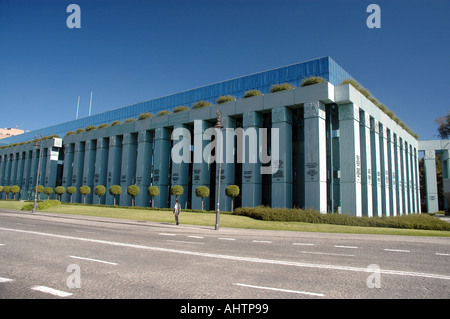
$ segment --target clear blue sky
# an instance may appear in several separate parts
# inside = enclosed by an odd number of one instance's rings
[[[54,0],[50,1],[0,0],[0,127],[17,127],[32,130],[75,119],[77,97],[81,96],[79,117],[88,116],[90,90],[94,92],[92,113],[97,113],[220,81],[318,57],[330,56],[407,124],[422,139],[437,139],[435,118],[447,114],[450,109],[450,31],[450,0],[370,0],[317,0],[313,1],[285,0],[196,0],[186,1],[89,0]],[[381,6],[381,29],[370,29],[366,27],[367,7],[371,2]],[[66,8],[71,2],[81,6],[81,29],[68,29]]]

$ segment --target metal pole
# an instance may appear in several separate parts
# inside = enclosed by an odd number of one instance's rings
[[[38,159],[38,164],[36,180],[36,184],[34,200],[34,205],[32,211],[32,213],[36,212],[37,208],[37,198],[39,181],[40,165],[40,160],[42,152],[42,139],[40,135],[38,135],[40,140],[39,139],[39,144],[36,144],[36,146],[40,146],[41,150],[40,148]],[[36,143],[38,143],[37,140]]]
[[[215,230],[219,230],[220,226],[219,227],[220,221],[220,193],[221,171],[221,164],[222,160],[221,159],[222,141],[222,137],[220,137],[220,141],[219,140],[219,136],[223,135],[221,131],[222,127],[222,112],[218,109],[216,113],[217,115],[217,122],[215,126],[217,129],[217,135],[216,142],[221,145],[217,145],[217,153],[216,160],[217,158],[219,162],[218,171],[218,181],[217,196],[217,200],[216,219]]]
[[[220,207],[219,209],[220,203],[220,191],[221,173],[221,159],[219,153],[219,149],[221,149],[221,144],[218,149],[219,162],[218,173],[218,181],[217,200],[216,219],[215,230],[219,230],[220,226],[219,227],[220,221]],[[220,129],[221,128],[217,129],[220,130]]]
[[[91,115],[92,101],[92,97],[93,93],[91,90],[90,99],[89,114],[90,117]]]

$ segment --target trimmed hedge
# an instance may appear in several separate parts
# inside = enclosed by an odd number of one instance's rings
[[[262,206],[256,207],[245,207],[237,208],[233,214],[237,215],[250,217],[255,219],[269,221],[299,222],[312,223],[317,223],[352,226],[402,228],[446,231],[450,231],[450,223],[425,214],[416,214],[387,217],[355,217],[343,214],[323,214],[311,209],[297,209],[273,208]]]
[[[61,204],[62,203],[58,200],[45,200],[47,201],[39,202],[37,206],[37,210],[42,210],[50,208]],[[30,211],[33,209],[34,203],[30,203],[23,206],[21,210],[24,211]]]

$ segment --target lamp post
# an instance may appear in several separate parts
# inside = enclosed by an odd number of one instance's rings
[[[37,197],[39,181],[40,164],[40,160],[42,151],[42,137],[40,134],[36,134],[38,135],[35,135],[36,139],[34,146],[36,147],[36,151],[39,147],[41,148],[39,152],[38,159],[38,164],[36,178],[36,184],[34,200],[34,205],[32,211],[32,213],[36,212],[37,206]]]
[[[220,193],[221,171],[221,157],[220,153],[222,150],[222,139],[221,137],[219,142],[219,135],[221,135],[221,131],[223,127],[223,119],[222,112],[218,109],[216,112],[217,117],[217,121],[214,127],[217,129],[217,139],[216,137],[217,144],[216,142],[217,148],[217,154],[216,159],[218,159],[218,179],[217,196],[217,200],[216,217],[215,230],[219,230],[220,226],[219,227],[220,221]]]

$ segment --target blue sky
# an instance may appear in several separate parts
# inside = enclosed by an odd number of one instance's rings
[[[32,130],[75,119],[77,99],[80,95],[79,117],[88,116],[90,91],[94,92],[92,114],[97,113],[232,78],[323,56],[330,56],[398,116],[423,140],[437,138],[435,118],[450,112],[450,43],[448,36],[450,29],[450,0],[370,0],[318,0],[314,1],[286,0],[187,0],[183,1],[91,0],[47,0],[0,0],[0,127],[17,127]],[[369,29],[366,25],[367,7],[372,2],[381,7],[381,29]],[[68,29],[66,8],[73,2],[81,7],[81,29]]]

